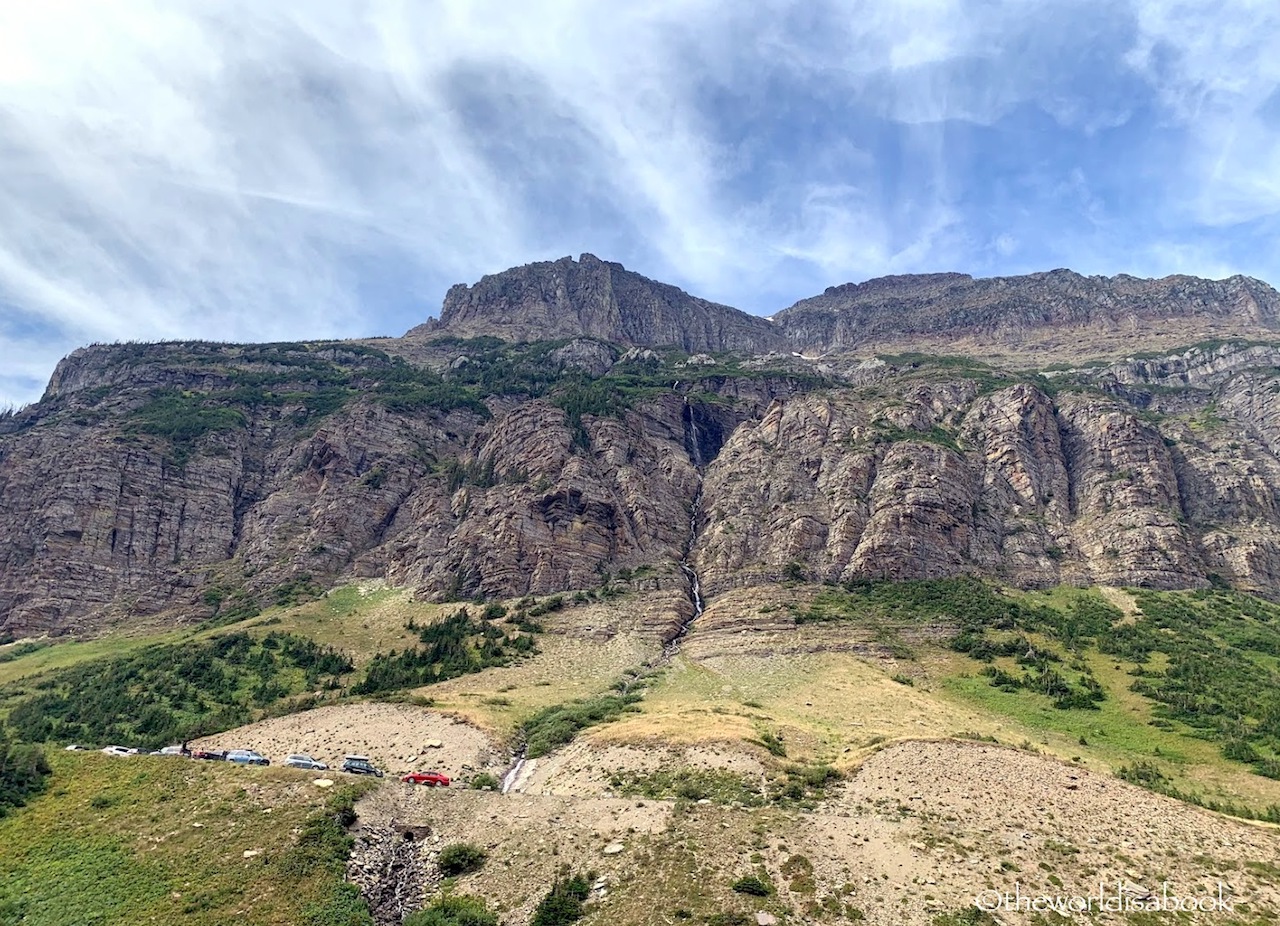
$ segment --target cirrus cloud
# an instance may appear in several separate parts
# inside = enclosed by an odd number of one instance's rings
[[[828,285],[882,273],[954,269],[999,274],[1068,265],[1084,272],[1264,272],[1275,263],[1280,191],[1280,19],[1266,3],[963,2],[956,0],[895,2],[668,0],[626,5],[570,0],[372,0],[366,3],[47,0],[0,9],[0,406],[32,400],[58,357],[84,341],[163,338],[268,339],[398,333],[435,311],[446,285],[519,263],[588,250],[720,301],[767,314]]]

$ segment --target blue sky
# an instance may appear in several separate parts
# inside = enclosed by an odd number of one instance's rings
[[[1250,275],[1280,281],[1280,5],[1268,2],[940,2],[656,0],[630,4],[568,0],[372,0],[356,3],[41,0],[0,6],[0,408],[36,399],[58,357],[87,342],[192,337],[239,341],[400,333],[437,312],[446,287],[518,264],[588,251],[709,298],[765,315],[836,284],[891,273],[955,270],[991,276],[1068,266],[1084,273]]]

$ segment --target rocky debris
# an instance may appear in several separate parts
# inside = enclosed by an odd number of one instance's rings
[[[193,741],[193,748],[252,748],[273,759],[300,751],[328,764],[333,769],[339,768],[346,754],[367,755],[389,775],[397,776],[415,770],[413,759],[419,745],[432,739],[443,745],[431,753],[430,767],[460,781],[470,770],[496,770],[490,759],[497,754],[495,742],[481,730],[458,720],[411,705],[370,702],[327,705],[301,713],[266,719],[234,730]],[[331,777],[314,779],[318,787],[331,787]]]
[[[376,926],[399,926],[406,916],[422,906],[428,865],[424,848],[424,839],[431,831],[426,825],[402,826],[390,823],[365,825],[356,836],[347,868],[347,879],[358,886],[368,905]]]
[[[603,903],[596,918],[619,923],[643,922],[654,908],[655,888],[691,885],[687,879],[670,880],[653,861],[670,856],[691,858],[706,913],[742,902],[729,887],[744,871],[761,868],[778,890],[778,920],[812,917],[801,904],[833,896],[864,913],[865,922],[879,926],[930,926],[942,912],[971,907],[980,887],[1012,892],[1017,881],[1024,896],[1087,895],[1104,880],[1110,893],[1122,884],[1147,885],[1168,881],[1179,894],[1200,894],[1196,886],[1247,870],[1245,863],[1278,856],[1280,839],[1272,829],[1206,811],[1117,780],[1108,773],[1022,750],[975,742],[921,741],[892,744],[870,756],[806,812],[771,815],[763,839],[759,812],[726,806],[679,814],[670,800],[602,798],[599,785],[617,771],[642,772],[695,758],[687,749],[680,759],[670,747],[640,746],[594,748],[586,741],[569,745],[580,761],[562,766],[552,796],[376,790],[357,806],[361,822],[392,831],[391,820],[430,824],[423,885],[431,892],[440,884],[429,860],[448,842],[472,842],[490,854],[485,867],[458,885],[458,892],[485,897],[512,924],[529,923],[533,908],[562,868],[598,872],[590,894]],[[1264,922],[1274,921],[1280,898],[1274,878],[1248,875],[1250,914]],[[698,748],[706,767],[739,768],[754,761],[740,744],[716,743]],[[804,890],[794,889],[796,855],[813,865]],[[600,849],[615,842],[628,850],[606,856]],[[559,751],[548,758],[548,771],[562,757]],[[1072,792],[1060,787],[1065,780],[1080,785]]]

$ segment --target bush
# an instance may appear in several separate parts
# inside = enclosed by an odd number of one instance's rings
[[[465,608],[440,621],[416,628],[422,646],[407,648],[403,652],[377,653],[370,662],[364,678],[351,689],[355,694],[371,694],[432,684],[476,672],[492,666],[502,666],[536,650],[532,635],[511,633],[487,621],[473,619]]]
[[[608,694],[548,707],[531,716],[522,726],[526,742],[526,755],[530,758],[537,758],[545,755],[557,746],[570,742],[579,731],[594,726],[614,721],[627,711],[634,709],[634,704],[641,698],[633,690],[620,694]]]
[[[595,878],[593,873],[581,874],[566,875],[559,878],[540,902],[531,921],[529,926],[563,926],[577,921],[585,915],[584,905],[589,895],[591,882]]]
[[[739,879],[732,884],[732,891],[738,893],[761,897],[769,896],[773,891],[772,885],[767,881],[756,875],[747,875]]]
[[[484,864],[487,859],[487,853],[479,847],[470,843],[455,843],[445,846],[441,851],[438,862],[441,872],[447,877],[451,877],[471,873],[479,870]]]
[[[498,926],[498,917],[490,911],[483,899],[462,895],[456,895],[438,898],[428,907],[409,915],[404,921],[403,926]]]
[[[477,790],[497,790],[502,786],[496,776],[486,772],[475,775],[470,782],[470,788]]]
[[[0,729],[0,817],[4,816],[8,809],[22,806],[27,799],[43,791],[51,771],[44,753],[38,746],[10,744]]]
[[[306,907],[302,912],[302,926],[374,926],[374,921],[366,903],[355,885],[342,882],[334,885],[331,891],[321,900]]]

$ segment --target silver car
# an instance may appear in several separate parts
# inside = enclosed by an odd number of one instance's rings
[[[328,770],[328,765],[313,759],[310,755],[304,754],[293,754],[288,756],[284,761],[284,765],[291,767],[309,770]]]
[[[229,762],[247,765],[266,766],[270,764],[269,760],[266,757],[255,751],[250,749],[236,749],[226,752],[225,760]]]

